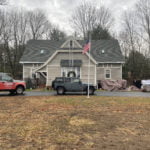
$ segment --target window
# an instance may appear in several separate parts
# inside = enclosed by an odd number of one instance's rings
[[[80,67],[77,67],[77,73],[76,73],[78,78],[80,78]]]
[[[65,78],[65,82],[71,82],[71,78]]]
[[[105,70],[105,77],[106,79],[110,79],[111,77],[111,71],[112,70],[109,69]]]
[[[56,78],[55,81],[60,82],[64,82],[64,78]]]
[[[75,77],[79,77],[80,79],[80,67],[62,67],[61,70],[61,76],[64,77],[68,77],[68,73],[70,72],[74,72],[75,73]]]
[[[4,74],[3,73],[1,80],[4,81],[12,81],[13,80],[12,77],[8,76],[10,75]]]
[[[74,78],[72,82],[74,83],[78,82],[77,83],[81,80],[75,78],[75,80]]]
[[[62,72],[62,77],[65,77],[66,75],[66,73],[64,72]]]

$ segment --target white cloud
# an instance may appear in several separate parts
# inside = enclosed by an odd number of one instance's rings
[[[11,6],[24,7],[27,9],[34,9],[39,8],[44,10],[47,14],[52,22],[59,25],[59,27],[69,33],[73,33],[73,29],[71,27],[69,20],[73,11],[74,8],[83,2],[82,0],[41,0],[10,0],[10,2]],[[133,4],[138,0],[102,0],[95,0],[94,2],[91,0],[83,0],[86,1],[84,2],[89,1],[93,3],[97,6],[99,6],[102,4],[111,9],[113,16],[115,16],[116,19],[117,17],[117,22],[118,22],[122,12],[123,11],[126,9],[134,7],[133,6]],[[119,23],[117,23],[116,26],[119,26]]]

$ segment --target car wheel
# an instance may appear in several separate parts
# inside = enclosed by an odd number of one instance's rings
[[[94,93],[94,88],[93,87],[89,87],[89,95],[93,95]],[[88,93],[88,87],[87,89],[87,95]]]
[[[57,94],[59,95],[63,95],[64,93],[64,88],[62,87],[58,87],[57,90]]]
[[[23,94],[24,90],[25,89],[21,86],[18,86],[16,89],[16,93],[19,95]]]

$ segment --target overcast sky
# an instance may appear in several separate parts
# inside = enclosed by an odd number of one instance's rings
[[[69,34],[70,34],[74,31],[73,30],[70,24],[69,20],[72,13],[72,12],[76,6],[80,5],[83,1],[83,0],[9,0],[10,2],[10,6],[23,7],[24,7],[27,9],[34,9],[39,8],[45,10],[51,22],[52,22],[59,25],[60,28],[64,30]],[[94,3],[98,6],[102,4],[111,9],[112,12],[114,17],[116,18],[116,23],[115,28],[118,28],[120,23],[119,22],[121,13],[125,10],[130,9],[132,9],[134,5],[137,0],[94,0]],[[85,1],[92,1],[93,3],[93,0],[84,0]]]

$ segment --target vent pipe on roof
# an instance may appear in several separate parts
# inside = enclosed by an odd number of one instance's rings
[[[43,54],[44,54],[44,50],[41,50],[40,53]]]
[[[104,48],[102,51],[102,54],[106,53],[105,52]]]

